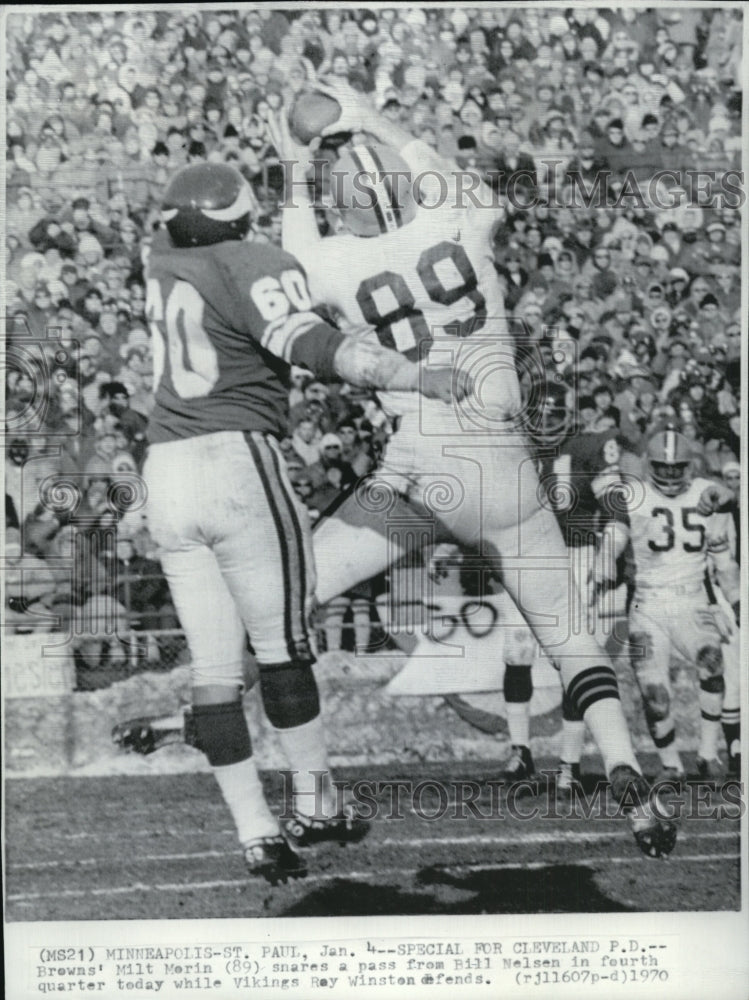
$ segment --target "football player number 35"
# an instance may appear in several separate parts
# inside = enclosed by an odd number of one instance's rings
[[[166,351],[169,358],[171,379],[175,392],[182,398],[188,399],[207,395],[218,381],[219,369],[217,354],[203,326],[204,301],[194,286],[183,280],[177,280],[164,303],[160,282],[152,278],[147,281],[147,314],[153,333],[154,392],[163,374]]]
[[[676,532],[673,512],[670,508],[657,506],[652,509],[652,517],[658,519],[660,529],[659,536],[655,539],[650,539],[648,543],[650,550],[658,552],[666,552],[674,548],[676,543]],[[698,511],[695,507],[681,509],[681,516],[682,527],[687,534],[691,535],[692,539],[682,540],[683,548],[686,552],[699,552],[703,548],[705,536],[705,527],[703,523],[692,520]]]
[[[413,361],[418,357],[420,342],[432,335],[421,311],[415,308],[416,298],[402,275],[393,271],[384,271],[361,282],[356,295],[357,302],[366,321],[374,326],[383,345],[397,350]],[[471,318],[463,322],[444,323],[446,330],[459,338],[466,337],[479,330],[484,324],[485,300],[478,290],[478,280],[468,255],[460,244],[444,241],[422,252],[416,266],[417,274],[431,302],[448,307],[463,299],[469,300],[473,305]]]

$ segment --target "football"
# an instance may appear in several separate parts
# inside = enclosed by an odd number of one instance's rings
[[[302,93],[296,98],[289,112],[289,127],[292,134],[297,140],[305,144],[321,134],[322,129],[332,124],[340,117],[341,111],[340,104],[333,98],[316,91],[308,91]]]

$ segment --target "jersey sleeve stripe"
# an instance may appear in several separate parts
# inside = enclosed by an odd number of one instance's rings
[[[262,346],[278,357],[288,360],[290,355],[291,347],[298,336],[310,330],[321,322],[320,317],[315,313],[307,311],[288,315],[270,323],[266,328],[261,339]]]

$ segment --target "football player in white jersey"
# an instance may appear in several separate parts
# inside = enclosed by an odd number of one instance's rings
[[[627,538],[631,539],[635,569],[635,588],[629,619],[631,654],[650,732],[662,760],[662,777],[674,781],[684,778],[684,766],[676,745],[669,666],[672,653],[697,667],[701,727],[697,766],[700,777],[719,777],[723,770],[717,754],[724,689],[724,644],[733,629],[718,605],[711,602],[706,585],[709,563],[713,565],[717,582],[738,623],[740,585],[739,569],[730,551],[719,505],[729,501],[727,489],[704,478],[690,478],[691,453],[688,439],[669,427],[651,437],[646,450],[647,475],[644,479],[624,477],[624,516],[607,526],[615,553],[623,551]]]
[[[342,105],[341,117],[324,132],[361,132],[375,138],[345,151],[332,171],[338,212],[346,232],[322,239],[304,180],[310,155],[294,143],[283,120],[277,126],[293,184],[284,208],[283,243],[306,267],[313,300],[334,308],[350,327],[369,322],[379,339],[406,354],[435,360],[451,350],[455,368],[475,371],[477,390],[458,406],[414,406],[390,392],[379,398],[397,425],[377,474],[317,525],[314,547],[317,570],[317,598],[322,604],[381,571],[425,536],[414,528],[413,511],[421,512],[429,531],[437,517],[457,541],[478,551],[496,571],[501,568],[503,584],[561,673],[564,687],[596,740],[617,801],[635,791],[639,807],[626,811],[640,850],[652,857],[668,854],[676,842],[675,826],[657,819],[647,802],[650,790],[637,764],[610,659],[594,637],[570,627],[571,615],[580,598],[570,572],[568,555],[553,513],[540,504],[538,477],[521,429],[521,401],[514,346],[506,324],[503,298],[493,263],[491,236],[501,210],[475,175],[467,174],[376,112],[364,97],[343,84],[325,89]],[[428,204],[418,201],[422,191],[414,178],[426,174],[434,184]],[[413,515],[405,531],[394,530],[404,497]]]

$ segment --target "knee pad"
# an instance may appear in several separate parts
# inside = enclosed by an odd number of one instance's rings
[[[505,668],[504,682],[503,686],[505,701],[509,703],[528,703],[531,699],[533,690],[530,666],[507,664]]]
[[[241,701],[237,700],[231,702],[193,706],[192,713],[195,738],[195,745],[205,754],[211,766],[224,766],[241,762],[251,757],[251,742]]]
[[[265,712],[268,719],[276,729],[289,729],[310,722],[319,715],[320,709],[318,689],[311,662],[290,661],[292,662],[259,665],[260,679],[260,688]]]

